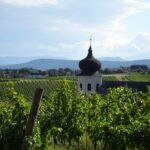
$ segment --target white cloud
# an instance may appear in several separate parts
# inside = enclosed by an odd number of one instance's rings
[[[9,4],[13,5],[28,6],[33,6],[48,5],[53,5],[58,4],[58,0],[0,0],[0,3]]]
[[[117,48],[116,50],[119,51],[125,56],[131,59],[135,59],[136,58],[141,59],[148,58],[149,60],[150,52],[150,34],[146,33],[142,33],[138,35],[130,41],[130,42],[123,46]]]
[[[77,22],[71,20],[69,19],[59,18],[55,19],[57,18],[53,19],[53,21],[51,25],[49,25],[48,30],[48,31],[52,32],[55,31],[53,32],[57,31],[60,32],[64,32],[68,31],[67,32],[72,34],[76,33],[81,34],[85,34],[83,35],[88,34],[88,35],[91,34],[96,34],[101,33],[105,30],[101,28],[103,28],[104,27],[97,25],[87,25]]]
[[[145,10],[146,9],[150,9],[150,3],[144,1],[134,0],[120,0],[121,2],[121,8],[117,8],[119,12],[118,14],[114,13],[111,18],[107,18],[109,19],[108,21],[104,23],[102,22],[95,24],[93,23],[87,24],[80,22],[76,22],[75,20],[71,20],[68,18],[62,19],[64,18],[58,18],[53,21],[54,24],[49,26],[48,29],[49,32],[57,32],[70,34],[70,36],[77,36],[75,35],[82,36],[88,36],[91,34],[95,37],[97,37],[94,39],[101,42],[94,42],[100,44],[101,43],[99,47],[103,49],[104,50],[114,49],[114,48],[122,46],[127,44],[133,37],[134,36],[130,34],[126,24],[125,25],[125,20],[126,20],[131,16],[141,12]],[[74,46],[76,47],[73,43],[72,46]],[[80,43],[76,43],[77,45]],[[124,32],[125,30],[126,32],[126,33]],[[70,46],[70,45],[71,44],[67,45]]]
[[[138,58],[140,59],[149,58],[150,54],[150,34],[145,33],[141,33],[143,34],[140,34],[134,38],[130,40],[125,39],[127,38],[121,37],[123,38],[118,37],[105,39],[100,41],[93,41],[92,44],[93,51],[94,55],[96,58],[105,57],[121,57],[125,59],[134,59]],[[60,52],[62,52],[61,54],[67,55],[69,56],[70,54],[70,59],[81,59],[85,57],[87,53],[87,51],[89,47],[89,41],[80,41],[82,42],[70,43],[60,43],[56,46]]]
[[[122,53],[121,51],[117,49],[118,50],[114,49],[118,46],[125,46],[128,42],[128,40],[123,37],[122,38],[118,37],[114,37],[112,38],[104,39],[102,40],[92,41],[92,47],[94,55],[98,58],[101,57],[110,56],[114,56],[115,58],[116,54],[118,56]],[[57,44],[55,49],[59,49],[57,50],[60,51],[62,55],[67,56],[69,56],[69,59],[81,59],[85,57],[90,44],[90,41],[86,40],[88,41],[83,41],[72,43],[66,43],[62,42]],[[50,48],[48,45],[47,48]]]
[[[36,32],[37,38],[40,34],[39,42],[42,45],[34,45],[33,49],[37,49],[39,53],[37,54],[43,53],[47,54],[51,52],[57,55],[63,55],[67,57],[71,57],[73,59],[78,59],[82,58],[86,55],[89,44],[88,38],[92,34],[94,38],[92,44],[94,53],[96,57],[113,56],[118,56],[128,58],[126,57],[135,56],[135,53],[149,53],[150,44],[144,44],[145,39],[142,41],[141,37],[136,44],[134,39],[132,43],[132,40],[136,35],[140,31],[136,31],[136,33],[132,33],[125,22],[129,17],[146,10],[150,8],[150,3],[143,0],[114,0],[114,9],[115,11],[110,15],[111,11],[106,15],[104,10],[104,15],[103,14],[103,9],[99,9],[94,13],[90,16],[90,12],[86,17],[86,12],[88,9],[84,9],[80,6],[80,2],[71,0],[62,0],[60,4],[58,1],[60,0],[0,0],[0,3],[15,5],[28,6],[35,6],[61,4],[59,5],[66,4],[69,6],[64,8],[64,11],[53,10],[49,12],[46,9],[46,15],[44,10],[42,14],[32,15],[28,14],[28,16],[25,15],[24,19],[17,21],[15,19],[11,19],[11,23],[6,23],[5,27],[7,26],[17,30],[19,27],[25,29],[29,28],[33,32],[32,37]],[[150,40],[150,34],[142,33],[144,37],[148,40],[146,41]],[[74,2],[79,4],[72,6],[70,1]],[[103,15],[107,17],[103,21],[100,19]],[[120,7],[116,7],[115,4],[119,4]],[[95,20],[91,19],[93,17],[97,18]],[[83,4],[87,5],[86,3],[82,2],[82,6]],[[19,15],[23,18],[19,12],[17,15]],[[90,11],[94,11],[91,7]],[[83,41],[86,37],[87,41]],[[111,2],[108,0],[108,4]],[[113,6],[109,5],[109,7],[113,7]],[[36,37],[32,38],[36,40]],[[43,38],[45,40],[40,40]],[[46,42],[46,37],[48,39]],[[73,7],[74,11],[72,12]],[[12,23],[14,20],[14,24]]]
[[[127,31],[127,27],[126,26],[123,22],[129,17],[136,14],[141,12],[147,9],[150,9],[150,3],[148,2],[136,0],[122,0],[122,1],[124,5],[122,8],[122,12],[112,21],[112,24],[111,29],[119,31]]]

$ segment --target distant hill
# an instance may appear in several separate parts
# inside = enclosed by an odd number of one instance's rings
[[[26,63],[24,63],[13,65],[8,65],[0,66],[3,69],[7,68],[12,69],[28,68],[40,69],[42,70],[49,69],[53,69],[64,68],[69,67],[67,68],[77,69],[78,67],[78,61],[74,60],[68,60],[52,59],[39,59],[31,61],[30,61]]]
[[[66,58],[61,58],[54,56],[43,56],[39,57],[41,56],[26,57],[19,57],[10,56],[6,57],[0,57],[0,66],[5,65],[12,65],[16,64],[25,63],[33,60],[42,59],[40,58],[45,59],[64,59]]]
[[[144,59],[146,60],[141,60],[127,61],[102,61],[102,68],[113,68],[124,67],[128,67],[132,65],[145,65],[150,66],[150,59]]]
[[[102,61],[126,61],[120,57],[103,57],[99,59]]]
[[[69,60],[53,59],[38,59],[24,63],[13,65],[6,65],[0,66],[1,69],[5,69],[7,68],[12,69],[27,68],[42,69],[40,70],[50,69],[66,68],[67,67],[73,69],[79,69],[78,65],[79,61],[77,60]],[[150,59],[146,59],[148,60],[143,60],[127,61],[101,61],[102,63],[102,68],[117,68],[121,66],[126,67],[133,65],[146,65],[150,66]]]
[[[57,60],[59,59],[64,60],[68,60],[67,58],[63,58],[55,56],[41,56],[25,57],[19,57],[9,56],[7,57],[0,57],[0,66],[5,65],[11,65],[25,63],[33,60],[42,59],[53,59]],[[103,57],[101,58],[100,59],[100,60],[105,61],[123,61],[123,59],[119,57]]]

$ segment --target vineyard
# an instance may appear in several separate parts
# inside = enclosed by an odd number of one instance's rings
[[[122,87],[111,89],[110,88],[107,95],[101,95],[94,93],[86,95],[79,91],[76,86],[66,80],[61,82],[47,83],[45,79],[45,83],[33,83],[27,85],[25,81],[21,84],[21,81],[4,85],[3,86],[0,90],[2,95],[0,102],[0,148],[3,150],[20,150],[25,133],[27,121],[29,114],[30,105],[24,96],[18,93],[22,93],[28,92],[38,86],[50,90],[45,92],[45,95],[41,102],[33,135],[30,137],[26,137],[30,146],[30,150],[102,150],[149,150],[150,148],[150,89],[147,93],[139,92],[134,92],[130,89]],[[23,84],[26,89],[24,92],[22,91]]]
[[[36,89],[37,88],[41,87],[40,88],[44,89],[44,97],[48,97],[50,93],[50,92],[55,91],[58,87],[59,89],[60,84],[62,80],[51,79],[51,80],[46,79],[42,79],[28,80],[23,79],[21,80],[14,81],[14,87],[16,91],[18,94],[22,94],[27,100],[32,100],[33,97]],[[0,95],[1,99],[4,99],[5,97],[5,95],[8,85],[9,82],[8,81],[6,82],[0,82]],[[75,85],[75,84],[74,80],[70,80],[72,81],[68,81],[69,84],[74,85]]]

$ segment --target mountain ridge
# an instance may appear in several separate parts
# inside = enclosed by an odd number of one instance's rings
[[[15,69],[28,68],[39,69],[43,70],[50,69],[67,68],[75,69],[79,69],[78,65],[79,61],[80,60],[72,60],[56,59],[38,59],[34,60],[24,63],[9,65],[0,65],[0,68],[3,69]],[[142,60],[126,61],[101,61],[102,64],[102,68],[115,68],[124,67],[128,67],[132,65],[145,65],[150,66],[150,59],[144,59],[146,60]]]

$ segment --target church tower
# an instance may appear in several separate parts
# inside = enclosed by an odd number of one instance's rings
[[[99,60],[98,60],[93,56],[91,42],[91,38],[90,41],[90,47],[89,47],[87,56],[82,60],[79,62],[79,66],[81,70],[81,73],[77,76],[78,80],[78,86],[83,92],[87,93],[94,92],[98,92],[100,88],[100,87],[102,84],[102,77],[98,75],[96,75],[96,72],[100,70],[101,66],[101,64]]]

